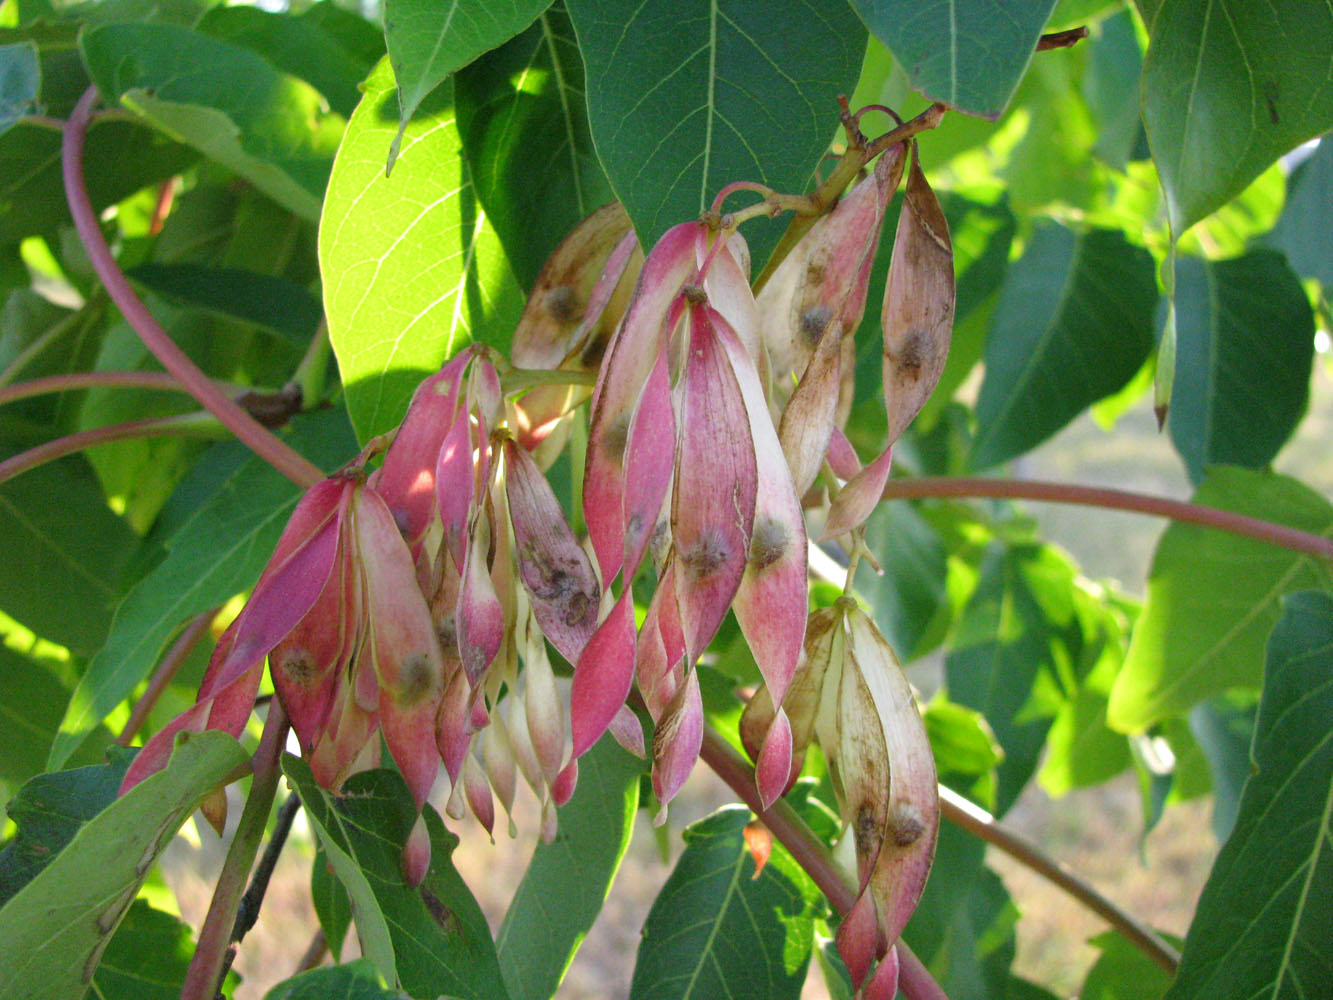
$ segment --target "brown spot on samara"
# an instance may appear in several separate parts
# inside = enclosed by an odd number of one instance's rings
[[[303,647],[294,647],[284,651],[278,666],[279,672],[297,684],[309,687],[317,678],[317,668],[313,658],[308,650]]]
[[[825,304],[817,304],[808,308],[802,313],[798,326],[801,339],[811,348],[817,345],[821,339],[833,315],[833,311],[831,307]]]
[[[543,300],[543,304],[546,310],[560,323],[572,323],[580,318],[581,312],[574,289],[570,286],[562,285],[553,287],[547,292]]]
[[[425,653],[418,653],[409,656],[402,661],[399,671],[398,700],[400,704],[411,707],[427,697],[437,688],[435,671],[431,669],[429,658]]]
[[[907,847],[914,843],[925,833],[926,827],[923,817],[917,808],[910,803],[900,803],[890,810],[889,823],[890,833],[897,847]]]
[[[732,554],[722,534],[714,530],[705,530],[688,550],[677,549],[677,553],[686,571],[697,580],[710,576],[725,564]]]
[[[790,539],[786,526],[772,518],[766,517],[755,523],[750,545],[749,564],[756,571],[762,570],[779,561],[788,550]]]

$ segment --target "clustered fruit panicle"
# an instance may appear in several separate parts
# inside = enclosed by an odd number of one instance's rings
[[[481,347],[467,348],[420,384],[377,470],[364,472],[377,447],[303,496],[244,609],[216,645],[195,705],[147,743],[125,778],[126,789],[165,764],[176,732],[214,728],[240,735],[258,692],[264,661],[316,779],[335,793],[356,770],[378,765],[383,744],[421,808],[443,768],[449,781],[448,814],[461,819],[466,807],[491,831],[497,798],[509,813],[520,775],[541,802],[543,837],[555,834],[556,810],[575,790],[578,759],[608,730],[631,751],[645,755],[640,709],[652,721],[652,784],[664,812],[698,758],[705,720],[697,667],[728,612],[734,614],[764,679],[740,723],[762,801],[769,805],[794,783],[811,742],[821,745],[857,858],[860,893],[838,932],[838,945],[862,995],[891,998],[897,981],[895,941],[920,895],[933,856],[938,816],[933,758],[906,679],[888,643],[849,596],[808,616],[807,509],[822,510],[826,539],[860,531],[889,475],[892,447],[937,383],[948,348],[953,308],[952,259],[947,224],[912,150],[899,143],[799,241],[757,300],[751,290],[749,249],[723,216],[676,225],[644,256],[619,205],[595,212],[564,241],[541,272],[513,341],[512,366],[576,373],[594,371],[582,492],[586,539],[573,532],[543,472],[568,441],[572,413],[588,396],[580,378],[540,380],[521,394],[505,389],[505,375],[523,373]],[[863,468],[844,436],[858,328],[885,212],[910,161],[881,317],[888,440],[884,453]],[[429,865],[429,841],[419,820],[404,852],[404,872],[416,883]],[[637,626],[634,582],[650,575],[655,585]],[[573,666],[571,683],[558,681],[549,649]]]

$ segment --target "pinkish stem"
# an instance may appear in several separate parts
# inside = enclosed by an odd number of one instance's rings
[[[88,372],[74,372],[36,378],[0,388],[0,405],[31,397],[52,393],[98,387],[115,388],[141,388],[186,393],[187,389],[174,375],[163,372],[119,371],[92,371]]]
[[[115,424],[71,434],[36,446],[0,462],[0,483],[38,466],[95,445],[121,440],[145,437],[176,436],[195,436],[214,433],[218,428],[209,416],[209,425],[201,424],[198,418],[205,416],[201,410],[191,414],[138,420]]]
[[[129,285],[104,238],[87,193],[82,164],[84,146],[92,108],[98,97],[96,87],[90,87],[77,103],[63,131],[62,170],[68,203],[80,238],[101,281],[123,316],[165,368],[185,385],[190,393],[232,433],[296,484],[306,489],[324,478],[319,469],[262,426],[216,386],[167,335]]]
[[[1333,539],[1255,518],[1192,503],[1114,489],[1038,481],[956,477],[890,478],[882,494],[882,499],[921,498],[979,498],[1045,501],[1123,510],[1167,518],[1244,536],[1328,560],[1333,560]]]
[[[199,615],[188,624],[156,669],[143,696],[135,703],[130,717],[116,742],[119,746],[128,746],[143,724],[159,697],[191,652],[206,633],[219,609],[213,608]]]

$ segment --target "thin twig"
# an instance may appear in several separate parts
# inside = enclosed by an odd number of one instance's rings
[[[201,410],[188,414],[130,421],[74,433],[39,445],[0,461],[0,483],[38,466],[96,445],[121,440],[149,437],[178,436],[215,436],[220,429],[214,417]]]
[[[840,914],[848,912],[857,899],[856,888],[822,843],[787,802],[780,800],[767,810],[763,809],[759,798],[753,769],[715,729],[705,724],[700,757],[753,811],[783,845]],[[897,941],[899,964],[899,988],[907,1000],[948,1000],[946,994],[904,940]]]
[[[1038,845],[1000,824],[987,812],[942,784],[939,790],[942,816],[982,840],[998,848],[1061,888],[1081,903],[1105,919],[1112,927],[1168,973],[1174,976],[1180,963],[1180,954],[1148,926],[1115,904],[1082,878],[1044,853]]]
[[[293,972],[293,976],[314,969],[321,964],[325,955],[329,953],[328,943],[322,928],[316,928],[306,949]]]
[[[1089,36],[1089,30],[1085,25],[1075,28],[1041,35],[1036,46],[1036,51],[1045,51],[1055,49],[1071,47]]]
[[[181,1000],[213,1000],[248,874],[254,861],[274,799],[280,773],[279,758],[286,739],[289,721],[279,701],[270,704],[260,742],[252,761],[254,777],[233,840],[215,886],[214,891],[181,992]]]
[[[0,387],[0,405],[40,395],[98,387],[109,388],[136,388],[184,393],[190,391],[174,376],[165,372],[139,371],[85,371],[46,376]]]
[[[217,388],[186,354],[174,343],[131,288],[105,240],[87,193],[82,161],[89,120],[98,95],[96,87],[89,87],[76,105],[63,131],[62,166],[66,195],[77,232],[102,283],[128,323],[167,370],[180,379],[199,402],[244,443],[298,485],[307,488],[323,479],[322,471],[266,429]]]
[[[882,499],[921,498],[968,498],[1019,499],[1054,502],[1122,510],[1167,518],[1244,536],[1328,560],[1333,560],[1333,539],[1267,521],[1193,503],[1114,489],[1029,480],[951,477],[890,478],[882,495]]]
[[[279,810],[270,839],[251,878],[249,886],[241,899],[222,966],[217,978],[216,990],[220,994],[222,984],[236,957],[240,943],[257,922],[262,905],[275,868],[290,832],[293,821],[301,806],[301,799],[293,792],[288,796]]]
[[[219,609],[214,608],[200,614],[190,621],[157,667],[144,693],[134,705],[130,717],[116,742],[119,746],[128,746],[141,727],[163,691],[200,640],[207,632]]]

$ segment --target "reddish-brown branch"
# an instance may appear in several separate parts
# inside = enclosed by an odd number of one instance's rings
[[[130,421],[74,433],[34,447],[0,462],[0,483],[40,465],[99,444],[135,438],[170,436],[196,436],[206,431],[205,425],[200,424],[197,418],[204,415],[201,410],[193,414]],[[212,429],[216,431],[216,424],[209,418]]]
[[[270,703],[260,742],[252,761],[253,777],[250,791],[211,900],[181,992],[181,1000],[214,1000],[238,910],[274,799],[280,774],[279,759],[286,740],[288,721],[280,702],[275,700]]]
[[[139,388],[184,393],[189,391],[175,376],[164,372],[136,371],[97,371],[93,372],[73,372],[36,378],[0,388],[0,405],[40,395],[97,387],[116,388]]]
[[[130,286],[106,242],[88,196],[82,164],[84,146],[92,108],[98,97],[96,87],[90,87],[77,103],[63,131],[62,170],[68,203],[80,238],[103,285],[127,321],[159,361],[188,388],[189,392],[232,433],[299,486],[310,487],[324,478],[320,470],[253,419],[249,414],[219,389],[168,336]]]
[[[1255,518],[1197,504],[1114,489],[1028,480],[955,477],[890,478],[882,495],[883,499],[924,498],[967,498],[1018,499],[1062,503],[1128,511],[1167,518],[1240,535],[1321,558],[1333,560],[1333,539]]]
[[[130,717],[116,742],[119,746],[128,746],[143,724],[152,708],[186,659],[208,630],[219,609],[214,608],[199,615],[188,624],[159,664],[144,693],[134,705]]]
[[[753,811],[783,845],[840,914],[846,914],[857,898],[856,889],[825,847],[790,805],[781,799],[766,811],[762,808],[755,781],[754,770],[714,728],[705,725],[700,757]],[[897,943],[899,962],[899,989],[908,1000],[948,1000],[947,995],[906,943],[900,939]]]

